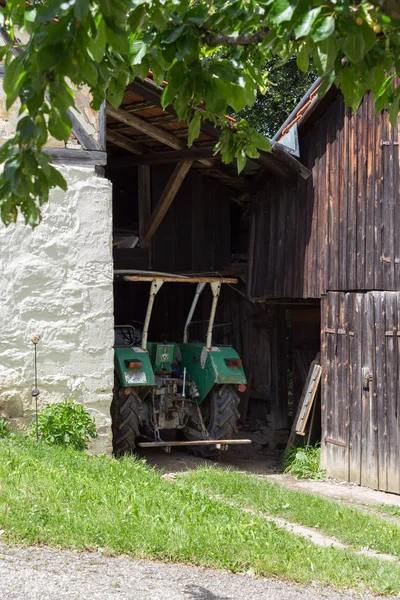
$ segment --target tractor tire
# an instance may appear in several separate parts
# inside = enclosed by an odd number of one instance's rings
[[[136,444],[136,440],[139,434],[139,414],[142,402],[138,394],[134,390],[128,395],[124,394],[124,390],[120,385],[117,379],[115,381],[113,399],[111,406],[113,449],[114,455],[119,456],[132,452],[135,448]]]
[[[231,439],[238,430],[237,424],[240,414],[238,410],[238,406],[240,401],[232,385],[224,385],[220,386],[215,386],[200,405],[202,416],[210,438],[213,439]],[[188,453],[203,458],[214,458],[219,456],[220,452],[215,446],[191,446],[187,447]],[[195,440],[196,438],[188,433],[186,436],[184,428],[183,433],[187,439]],[[196,423],[196,428],[201,429],[198,423]]]

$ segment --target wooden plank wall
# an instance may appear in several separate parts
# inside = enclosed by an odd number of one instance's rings
[[[400,451],[399,423],[400,417],[400,292],[376,292],[362,293],[330,293],[322,299],[322,321],[321,326],[323,375],[322,398],[322,463],[329,475],[348,481],[389,492],[400,494],[400,464],[398,458]]]
[[[152,269],[169,272],[196,271],[217,271],[231,264],[231,225],[230,218],[231,200],[229,190],[217,181],[192,170],[187,175],[173,202],[153,239],[152,248]],[[164,188],[173,167],[169,166],[152,166],[151,178],[152,190],[152,203],[154,207]]]
[[[301,158],[313,174],[308,181],[291,182],[277,179],[269,182],[253,201],[254,254],[249,263],[253,266],[249,278],[251,282],[250,297],[303,298],[317,298],[328,291],[365,290],[400,290],[400,205],[398,132],[391,127],[386,111],[375,117],[372,98],[367,94],[358,110],[353,116],[339,93],[315,126],[300,140]]]

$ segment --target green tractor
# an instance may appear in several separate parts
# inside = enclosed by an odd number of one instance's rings
[[[215,457],[230,444],[252,443],[248,440],[231,439],[237,431],[239,397],[237,391],[246,391],[246,379],[241,360],[236,351],[230,346],[212,346],[212,334],[217,304],[222,284],[238,282],[234,279],[203,277],[169,277],[150,275],[124,275],[126,282],[151,282],[150,294],[143,329],[139,335],[132,326],[117,326],[115,349],[115,383],[113,400],[111,409],[114,453],[118,455],[133,451],[135,447],[163,447],[168,453],[173,446],[187,446],[194,455],[205,457]],[[185,323],[182,343],[171,342],[166,343],[148,342],[148,332],[155,296],[163,284],[168,282],[197,284],[195,295]],[[205,343],[191,343],[188,339],[188,330],[201,294],[208,283],[211,288],[213,298]],[[179,431],[179,440],[169,441],[163,440],[162,435],[166,430]]]

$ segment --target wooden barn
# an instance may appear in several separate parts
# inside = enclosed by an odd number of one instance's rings
[[[270,178],[252,200],[252,218],[247,285],[247,295],[252,301],[281,311],[286,308],[286,319],[291,316],[291,338],[285,335],[283,356],[290,356],[294,383],[300,376],[302,360],[304,373],[319,348],[316,337],[316,324],[321,333],[322,397],[322,425],[321,429],[322,465],[330,476],[382,490],[400,494],[400,208],[398,132],[390,124],[386,110],[375,116],[372,97],[367,95],[355,114],[345,105],[341,94],[334,88],[321,100],[317,99],[318,81],[274,138],[285,144],[287,139],[298,142],[300,161],[312,172],[309,179]],[[282,412],[287,408],[282,395]],[[293,401],[298,401],[298,387]]]

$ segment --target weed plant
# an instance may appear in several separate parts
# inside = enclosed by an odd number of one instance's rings
[[[313,446],[307,445],[302,447],[291,446],[284,454],[283,461],[284,473],[293,475],[299,479],[308,479],[323,480],[325,473],[320,468],[320,446]]]
[[[89,412],[80,404],[68,400],[64,402],[51,404],[45,407],[38,417],[38,428],[39,438],[47,444],[73,448],[77,450],[83,450],[87,449],[89,441],[98,437],[95,424]],[[32,425],[30,432],[33,438],[36,436],[36,426]]]

